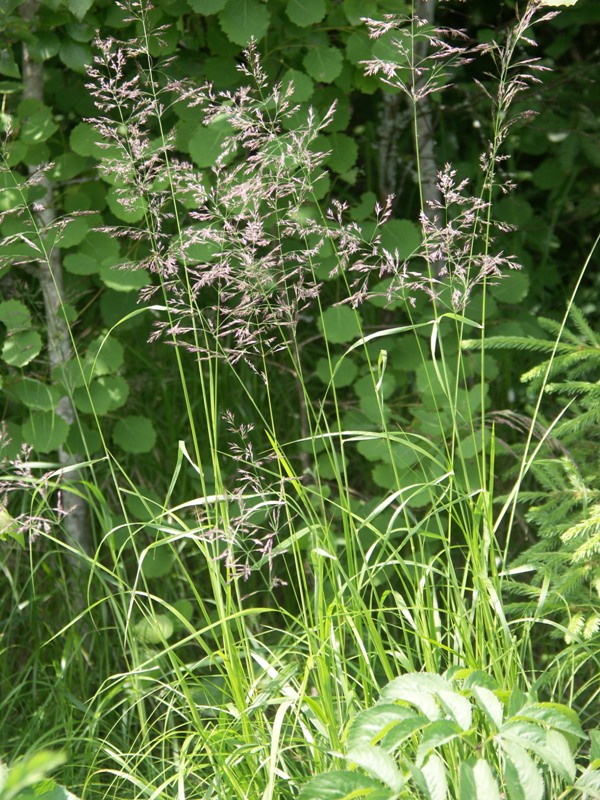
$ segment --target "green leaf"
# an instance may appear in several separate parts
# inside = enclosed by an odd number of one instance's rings
[[[76,19],[82,20],[87,12],[93,4],[93,0],[69,0],[69,10],[78,18]]]
[[[205,168],[214,166],[222,151],[224,145],[233,134],[234,130],[232,126],[225,117],[217,120],[208,125],[198,125],[196,131],[191,137],[188,144],[188,148],[191,156],[197,166]]]
[[[381,783],[358,772],[344,771],[339,770],[319,775],[301,788],[297,800],[349,800],[353,798],[366,797],[376,790],[381,788]]]
[[[156,432],[150,419],[143,416],[127,416],[116,423],[112,436],[114,442],[122,448],[125,452],[132,453],[146,453],[152,450],[156,441]]]
[[[4,343],[2,351],[2,358],[8,364],[15,367],[23,367],[30,363],[40,352],[42,348],[42,340],[37,331],[31,330],[21,332],[17,332],[7,337]]]
[[[42,30],[38,30],[32,40],[28,42],[28,48],[32,59],[38,62],[42,62],[50,59],[58,54],[60,47],[60,38],[52,31]]]
[[[344,174],[355,165],[358,155],[358,146],[355,140],[346,134],[336,132],[329,135],[322,135],[317,138],[313,146],[315,149],[328,152],[324,162],[332,171],[338,174]]]
[[[29,310],[24,304],[17,300],[8,300],[0,302],[0,320],[6,327],[11,332],[26,330],[31,327],[31,316]]]
[[[270,14],[265,3],[261,3],[256,0],[229,0],[219,16],[220,25],[229,40],[241,46],[247,46],[253,38],[257,41],[263,38],[267,31],[270,19]]]
[[[445,767],[444,763],[440,757],[434,754],[429,757],[426,762],[421,768],[420,773],[422,777],[424,785],[428,794],[428,800],[446,800],[448,792],[448,786]]]
[[[9,77],[19,79],[21,75],[19,68],[14,58],[14,56],[11,49],[6,48],[0,49],[0,74],[6,75]]]
[[[379,229],[381,236],[381,245],[390,252],[397,253],[400,259],[406,259],[413,255],[420,248],[421,242],[421,233],[418,227],[414,223],[409,220],[398,219],[387,222]]]
[[[504,710],[503,705],[496,695],[486,687],[480,686],[472,686],[472,692],[478,704],[485,714],[488,719],[494,726],[497,730],[502,725]]]
[[[454,721],[445,719],[432,722],[425,730],[418,748],[416,758],[417,767],[421,767],[428,755],[434,750],[460,736],[461,732],[461,727]]]
[[[482,759],[474,761],[462,762],[460,765],[460,791],[459,800],[501,800],[501,796],[499,792],[498,786],[488,763]]]
[[[45,453],[53,451],[65,443],[69,430],[69,425],[59,416],[51,412],[33,412],[27,421],[23,424],[22,429],[24,440],[34,448],[37,452]]]
[[[69,140],[72,150],[77,154],[81,156],[91,156],[95,158],[101,158],[106,151],[98,145],[106,141],[97,130],[94,126],[88,123],[81,122],[72,129]]]
[[[63,226],[58,229],[58,233],[56,241],[56,246],[60,248],[69,248],[79,244],[83,241],[93,225],[99,221],[99,215],[93,215],[93,218],[89,216],[78,216],[67,221]]]
[[[41,750],[32,755],[26,756],[11,766],[7,773],[5,771],[5,778],[1,791],[11,798],[19,798],[19,793],[25,789],[41,781],[52,771],[64,763],[66,757],[61,753]]]
[[[26,377],[11,387],[10,392],[14,396],[27,407],[35,410],[46,411],[52,411],[56,406],[60,398],[60,394],[57,387],[46,384],[36,379]]]
[[[21,122],[20,140],[31,145],[46,141],[51,136],[58,130],[58,126],[54,121],[51,108],[36,99],[31,98],[21,101],[16,111]]]
[[[110,263],[101,265],[100,273],[100,277],[105,286],[116,291],[123,292],[137,291],[151,282],[150,276],[148,270],[132,267],[119,266]]]
[[[553,7],[564,6],[572,6],[576,4],[577,0],[539,0],[541,6]]]
[[[86,365],[90,365],[91,368],[90,375],[99,376],[110,374],[119,370],[122,366],[124,362],[124,350],[123,346],[119,340],[113,337],[99,336],[90,344],[86,356]]]
[[[145,197],[133,193],[132,189],[128,187],[125,189],[113,186],[107,193],[106,197],[107,203],[112,213],[120,220],[130,223],[139,222],[144,219],[147,208],[147,202]]]
[[[284,74],[282,78],[282,84],[285,90],[291,83],[293,88],[292,98],[294,102],[301,103],[308,100],[312,97],[314,90],[314,84],[311,78],[302,71],[294,69],[288,69]]]
[[[504,778],[509,800],[543,800],[544,792],[544,782],[542,776],[535,763],[526,750],[511,742],[499,740],[499,744],[505,755]]]
[[[87,68],[93,61],[93,56],[90,46],[84,43],[76,42],[69,40],[65,40],[61,45],[59,52],[60,60],[70,69],[75,72],[82,74],[86,74]]]
[[[507,740],[522,748],[532,752],[547,766],[567,781],[571,782],[575,779],[576,769],[575,762],[567,741],[563,735],[554,730],[546,730],[538,725],[527,722],[508,720],[502,727],[498,736],[499,740]]]
[[[77,275],[91,275],[99,272],[101,268],[100,264],[96,259],[91,256],[79,252],[77,253],[71,253],[65,256],[63,260],[63,266],[69,273]]]
[[[227,0],[187,0],[192,9],[199,14],[208,15],[216,13],[222,10],[225,6]]]
[[[355,363],[348,358],[341,360],[335,367],[332,375],[329,362],[326,358],[322,358],[317,361],[315,373],[324,384],[328,384],[333,380],[333,385],[337,388],[341,388],[352,384],[358,372],[358,368]]]
[[[292,22],[300,27],[306,27],[321,22],[325,16],[326,12],[326,5],[325,0],[288,0],[286,7],[286,14]]]
[[[304,57],[303,62],[306,71],[315,81],[325,83],[330,83],[336,79],[341,73],[343,65],[343,57],[341,52],[337,48],[330,46],[313,46]]]
[[[157,614],[154,619],[145,619],[141,620],[134,625],[134,632],[144,641],[151,644],[159,644],[164,641],[169,639],[173,634],[174,630],[173,622],[167,615],[161,614]]]
[[[145,578],[155,578],[162,577],[169,573],[172,568],[174,561],[174,556],[173,551],[163,546],[161,547],[153,547],[145,552],[143,560],[141,563],[141,571]]]
[[[24,548],[25,544],[24,533],[20,530],[20,526],[17,520],[15,520],[5,507],[0,502],[0,541],[6,541],[10,539],[17,541],[20,546]],[[2,788],[1,775],[0,778],[0,797],[2,797]]]
[[[381,740],[383,736],[398,724],[408,720],[412,722],[421,719],[410,709],[391,704],[379,704],[358,713],[352,721],[348,734],[347,745],[349,750],[354,750],[363,746],[373,744]]]
[[[346,305],[334,306],[325,310],[318,321],[318,326],[328,342],[333,343],[345,343],[353,340],[361,335],[361,321],[359,313]]]
[[[399,793],[403,787],[404,783],[403,775],[398,768],[393,757],[378,747],[369,745],[365,745],[349,752],[347,756],[348,760],[355,763],[371,775],[385,784],[395,793]]]

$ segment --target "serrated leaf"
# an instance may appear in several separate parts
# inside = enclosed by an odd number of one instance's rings
[[[7,300],[0,303],[0,322],[4,324],[9,331],[14,332],[26,330],[31,327],[31,315],[27,307],[21,302],[17,300]]]
[[[307,73],[317,82],[330,83],[336,79],[341,73],[343,65],[343,57],[341,51],[332,46],[314,46],[308,51],[303,60],[303,64]]]
[[[293,69],[288,69],[284,74],[282,78],[282,84],[285,90],[291,83],[292,87],[292,98],[294,102],[299,103],[305,102],[313,96],[314,88],[314,84],[311,78],[305,73],[299,70]]]
[[[41,453],[46,453],[54,451],[64,444],[67,438],[69,430],[69,426],[61,417],[51,412],[33,412],[25,422],[22,427],[22,433],[25,441],[37,451]]]
[[[420,770],[425,786],[429,796],[427,800],[446,800],[448,792],[448,786],[445,765],[441,758],[435,754],[430,756]]]
[[[505,755],[504,778],[509,800],[542,800],[544,793],[544,782],[542,776],[535,763],[526,750],[511,742],[499,740],[499,744]]]
[[[472,706],[468,699],[456,691],[446,691],[442,690],[437,694],[442,705],[464,732],[472,726]]]
[[[495,779],[488,763],[481,758],[476,761],[462,762],[460,766],[460,793],[459,800],[501,800],[501,796]]]
[[[416,760],[416,765],[420,768],[431,751],[447,743],[461,735],[461,727],[455,722],[451,720],[438,720],[431,723],[424,732],[417,751]]]
[[[389,731],[396,725],[408,719],[412,721],[418,718],[412,710],[389,704],[378,704],[357,714],[352,721],[348,734],[347,745],[349,750],[354,750],[364,745],[376,743]]]
[[[144,219],[147,208],[147,202],[145,197],[138,195],[134,195],[131,190],[113,186],[108,191],[106,197],[107,203],[111,211],[118,219],[129,223],[138,222]]]
[[[553,730],[548,731],[533,723],[509,720],[502,727],[498,735],[500,739],[507,740],[533,753],[546,765],[567,781],[573,782],[576,770],[575,762],[567,741],[563,735]]]
[[[132,453],[146,453],[153,449],[156,442],[156,432],[150,419],[146,417],[132,415],[119,420],[115,426],[112,436],[114,442],[122,448],[125,452]]]
[[[17,110],[18,116],[21,121],[20,140],[30,145],[38,144],[45,141],[49,138],[59,129],[53,118],[52,109],[36,99],[27,99],[20,103]]]
[[[580,738],[586,738],[586,733],[584,732],[576,712],[568,706],[562,704],[550,702],[541,702],[527,705],[519,710],[517,717],[538,722],[550,726],[554,729],[568,733]]]
[[[33,330],[15,332],[5,340],[2,350],[2,357],[5,362],[11,366],[18,367],[23,367],[30,363],[40,352],[42,348],[42,340],[40,335]]]
[[[365,745],[349,752],[347,756],[348,760],[355,763],[367,772],[373,777],[381,781],[395,793],[399,793],[404,785],[404,781],[403,776],[396,764],[394,758],[380,748],[375,746]]]
[[[81,122],[72,129],[69,140],[72,150],[77,154],[81,156],[92,156],[96,158],[101,158],[106,151],[99,145],[106,141],[97,130],[94,126],[88,123]]]
[[[482,686],[473,686],[472,689],[473,694],[478,704],[489,720],[497,729],[502,725],[504,709],[503,705],[494,693],[488,689]]]
[[[421,246],[421,233],[419,229],[412,221],[408,220],[396,219],[388,222],[381,226],[379,230],[381,237],[381,245],[387,250],[392,253],[397,253],[400,259],[406,259],[415,254]]]
[[[98,222],[98,216],[95,214],[93,219],[88,216],[80,216],[69,220],[58,229],[58,233],[56,241],[56,246],[60,248],[69,248],[79,244],[83,241],[93,225]]]
[[[348,800],[368,795],[369,793],[381,788],[381,783],[358,772],[345,771],[339,770],[319,775],[303,786],[298,794],[298,800]]]
[[[65,256],[63,260],[63,266],[69,273],[77,275],[91,275],[99,272],[101,268],[100,264],[96,259],[91,256],[79,252],[77,253],[71,253]]]
[[[219,16],[220,25],[223,31],[231,41],[242,46],[247,46],[253,38],[257,41],[263,38],[267,31],[270,19],[270,15],[266,3],[261,3],[256,0],[229,0]]]
[[[582,793],[582,797],[586,800],[600,800],[600,771],[596,769],[592,769],[588,767],[576,782],[574,788]]]
[[[292,22],[300,27],[306,27],[321,22],[325,16],[326,12],[326,5],[325,0],[288,0],[286,7],[286,14]]]
[[[148,270],[133,267],[119,266],[109,263],[104,263],[100,269],[100,277],[104,285],[110,289],[121,292],[129,292],[138,290],[152,282]]]
[[[65,40],[61,45],[59,52],[60,60],[72,71],[82,74],[86,74],[87,68],[93,61],[93,56],[90,46],[84,43],[76,42],[69,40]]]
[[[20,70],[16,62],[12,51],[8,48],[2,48],[0,51],[0,74],[6,75],[9,77],[19,79],[21,76]]]

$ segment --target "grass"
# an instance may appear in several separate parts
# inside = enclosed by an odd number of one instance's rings
[[[208,117],[225,114],[235,132],[206,187],[199,181],[192,186],[203,228],[194,227],[179,197],[188,169],[175,161],[159,125],[160,148],[146,156],[167,179],[165,191],[148,207],[143,234],[150,243],[147,260],[179,267],[158,269],[152,304],[164,342],[136,343],[152,370],[155,348],[168,351],[169,399],[156,407],[167,476],[146,467],[142,481],[134,459],[119,460],[106,445],[102,459],[83,462],[87,478],[79,487],[89,504],[97,547],[89,555],[65,545],[53,503],[63,471],[32,464],[25,480],[15,468],[12,478],[25,517],[45,520],[30,547],[8,546],[2,560],[4,577],[0,728],[12,759],[43,747],[68,753],[60,780],[84,798],[238,798],[260,800],[292,798],[311,776],[343,765],[348,725],[398,674],[425,671],[439,674],[455,666],[488,672],[502,690],[539,688],[545,697],[567,701],[580,712],[598,692],[592,677],[580,686],[575,676],[597,657],[586,647],[557,648],[556,660],[540,675],[530,638],[535,619],[512,619],[506,615],[503,587],[510,565],[514,511],[528,469],[537,405],[516,479],[500,512],[496,481],[497,439],[487,419],[485,360],[487,291],[510,262],[495,253],[490,233],[499,152],[509,126],[509,101],[536,78],[529,62],[514,63],[515,50],[533,21],[532,4],[498,54],[502,65],[492,142],[478,194],[472,197],[449,168],[439,173],[439,207],[421,209],[425,242],[408,266],[348,221],[345,207],[323,212],[311,193],[320,158],[309,149],[321,126],[312,120],[302,130],[282,133],[278,123],[289,112],[287,98],[271,89],[253,50],[248,53],[248,78],[256,83],[254,93],[206,99]],[[144,146],[144,109],[159,106],[151,71],[138,98],[125,83],[117,100],[122,126],[113,133],[123,155],[106,166],[132,178],[130,189],[149,197],[151,190],[131,152],[134,138]],[[401,424],[387,398],[386,383],[405,340],[421,357],[421,383],[430,429]],[[400,324],[374,328],[360,311],[378,273],[387,277]],[[335,380],[348,362],[360,360],[369,425],[348,413],[347,394]],[[389,477],[376,493],[358,473],[362,453],[375,447]],[[338,276],[335,299],[319,288],[322,253],[333,254]],[[329,308],[351,310],[356,335],[341,341],[331,326]],[[407,86],[418,133],[418,103],[437,87]],[[199,266],[187,257],[192,243],[212,248],[213,260]],[[482,358],[474,365],[461,343],[478,331]],[[325,354],[330,383],[316,383],[314,349]],[[97,102],[107,101],[108,85],[101,69],[93,74]],[[176,231],[171,243],[162,237],[162,218],[168,214]],[[371,66],[393,83],[396,75],[380,62]],[[480,317],[471,319],[470,299],[479,297]],[[106,43],[103,62],[114,65],[114,51]],[[141,43],[123,46],[127,58]]]

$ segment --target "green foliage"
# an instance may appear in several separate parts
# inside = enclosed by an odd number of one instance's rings
[[[445,800],[449,797],[465,800],[506,797],[510,800],[527,797],[536,800],[557,796],[565,784],[579,790],[600,777],[593,768],[586,771],[582,783],[576,780],[575,754],[586,738],[575,713],[567,706],[556,703],[541,703],[518,692],[498,687],[486,673],[457,669],[445,676],[425,673],[404,674],[384,687],[376,704],[355,716],[349,724],[346,739],[346,760],[361,771],[335,771],[316,776],[300,792],[300,800],[317,800],[325,797],[337,800],[346,800],[371,790],[369,795],[383,798],[422,797],[428,800]]]

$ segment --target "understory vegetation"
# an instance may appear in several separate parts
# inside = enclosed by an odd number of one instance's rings
[[[0,129],[0,396],[2,403],[0,499],[0,800],[351,800],[542,800],[600,798],[600,347],[596,222],[599,203],[598,44],[590,31],[600,15],[594,0],[483,1],[261,0],[8,0],[0,11]]]

